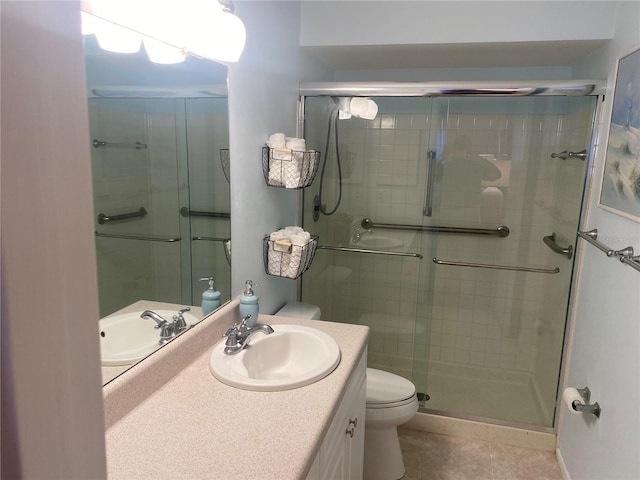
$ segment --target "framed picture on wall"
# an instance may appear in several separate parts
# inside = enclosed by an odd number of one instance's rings
[[[606,154],[605,164],[600,197],[600,207],[640,223],[640,47],[618,60],[613,103]]]

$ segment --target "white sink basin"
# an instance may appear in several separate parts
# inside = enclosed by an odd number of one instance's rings
[[[405,245],[402,240],[395,238],[377,235],[368,235],[364,234],[358,241],[354,246],[367,249],[382,249],[384,250],[401,248]]]
[[[295,325],[273,325],[274,333],[267,335],[255,332],[246,348],[236,355],[227,355],[223,352],[226,339],[222,339],[213,349],[209,364],[211,373],[219,380],[228,385],[242,389],[260,391],[277,391],[293,389],[314,383],[331,373],[340,362],[340,350],[334,339],[327,334],[311,327]]]
[[[101,362],[103,366],[131,365],[144,358],[159,347],[160,330],[154,328],[156,324],[153,320],[139,318],[143,311],[137,311],[105,318],[99,321],[100,342],[101,350]],[[177,310],[152,310],[170,322],[173,316],[177,314]],[[198,318],[186,312],[183,315],[187,324],[192,325],[198,322]]]

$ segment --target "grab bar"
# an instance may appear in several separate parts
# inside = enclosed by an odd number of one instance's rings
[[[95,236],[98,237],[112,238],[132,240],[138,240],[169,243],[177,242],[181,241],[181,237],[161,237],[143,236],[120,234],[110,234],[100,233],[95,230]]]
[[[517,271],[538,273],[553,274],[559,273],[560,269],[557,267],[550,269],[531,267],[513,266],[505,265],[485,264],[447,261],[443,260],[439,260],[435,257],[431,260],[438,265],[459,266],[477,268],[481,268],[502,270]]]
[[[616,257],[623,263],[630,266],[640,272],[640,255],[634,257],[634,250],[631,246],[620,250],[614,250],[598,241],[597,242],[598,232],[597,228],[589,231],[578,231],[578,236],[605,253],[606,257]]]
[[[566,151],[566,150],[559,153],[553,153],[551,154],[551,158],[559,158],[563,160],[565,160],[568,158],[578,158],[582,160],[586,160],[587,153],[586,149],[578,152],[570,152]]]
[[[221,242],[225,242],[230,240],[229,236],[224,238],[220,237],[212,237],[200,236],[196,236],[191,238],[193,239],[191,240],[198,241],[204,241]]]
[[[506,237],[509,235],[510,231],[507,226],[501,225],[494,229],[476,228],[457,227],[437,226],[410,225],[398,224],[374,223],[370,218],[364,218],[361,223],[362,228],[369,230],[373,228],[388,229],[422,231],[427,232],[460,234],[479,235]]]
[[[222,212],[217,212],[197,211],[191,210],[185,206],[180,209],[180,213],[183,217],[196,216],[216,218],[229,218],[230,220],[231,215],[230,213]]]
[[[409,257],[422,259],[424,257],[418,253],[398,252],[394,252],[379,250],[373,250],[353,248],[331,246],[319,245],[315,248],[319,249],[337,251],[357,253],[372,254],[385,255],[392,256]]]
[[[147,144],[136,141],[135,143],[124,143],[112,142],[102,141],[95,138],[92,142],[93,147],[96,148],[111,146],[121,147],[125,147],[129,148],[132,147],[138,150],[147,148]]]
[[[139,211],[129,213],[114,215],[109,215],[102,213],[98,214],[97,221],[100,225],[102,225],[108,222],[116,222],[130,219],[134,218],[143,217],[147,215],[147,211],[144,207],[140,207]]]
[[[567,247],[563,247],[559,246],[556,242],[556,234],[554,231],[551,235],[543,237],[543,242],[555,253],[565,256],[569,259],[571,259],[573,255],[573,248],[572,244]]]
[[[423,211],[423,216],[432,216],[433,210],[432,200],[433,194],[433,179],[434,165],[436,158],[436,150],[428,150],[427,155],[427,182],[425,192],[425,205]]]

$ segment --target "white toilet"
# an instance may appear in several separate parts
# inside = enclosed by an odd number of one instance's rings
[[[405,473],[405,469],[397,432],[397,427],[413,418],[418,409],[418,402],[414,384],[407,379],[391,373],[367,367],[365,434],[364,469],[363,479],[368,480],[397,480],[403,477]],[[285,306],[274,315],[296,318],[319,319],[321,312],[318,306],[296,302]]]
[[[364,469],[364,480],[396,480],[402,478],[405,473],[405,469],[397,432],[397,427],[413,418],[418,410],[418,402],[415,387],[411,381],[391,373],[367,367]]]

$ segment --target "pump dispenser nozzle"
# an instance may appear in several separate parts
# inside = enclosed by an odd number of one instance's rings
[[[221,305],[221,293],[214,289],[214,277],[206,277],[198,279],[201,281],[207,281],[210,287],[202,293],[202,303],[201,305],[203,313],[205,316],[211,313]]]

